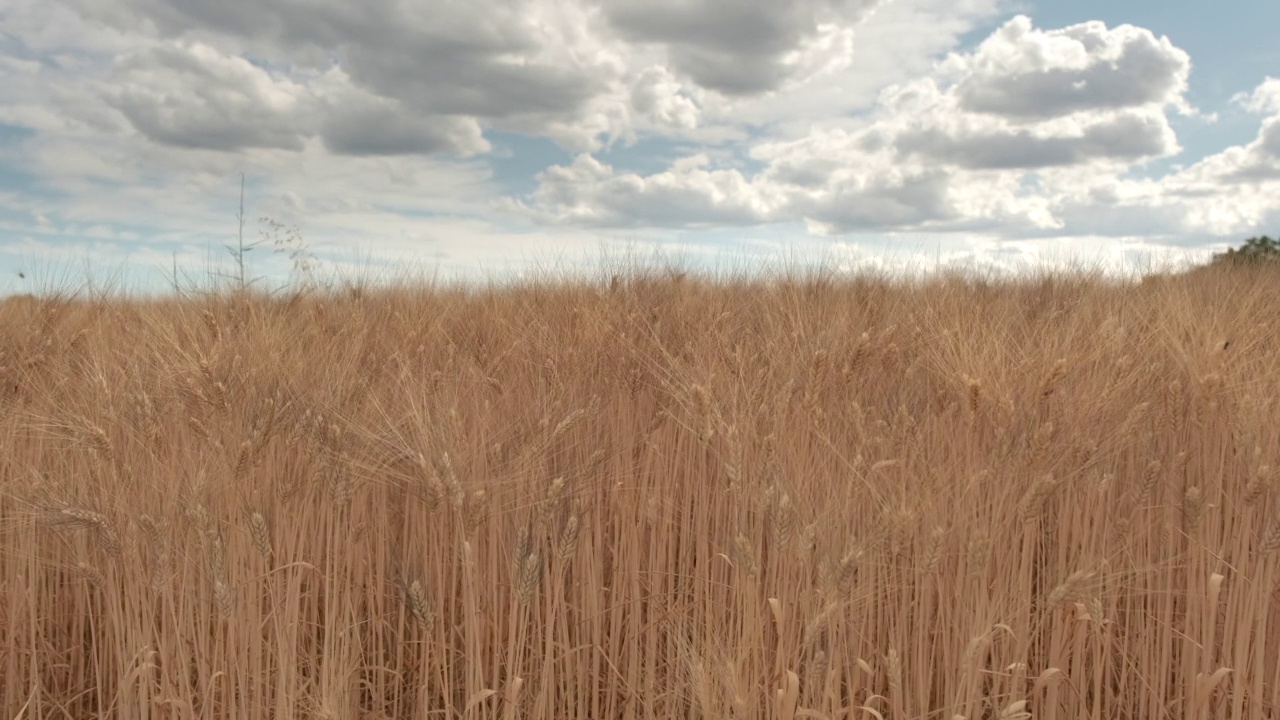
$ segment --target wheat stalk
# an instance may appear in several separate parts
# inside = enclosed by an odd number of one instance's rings
[[[97,589],[101,589],[105,587],[105,581],[102,575],[91,565],[87,562],[81,560],[75,567],[76,573],[88,583]]]
[[[422,627],[430,627],[434,619],[434,612],[428,602],[421,582],[417,580],[408,583],[402,578],[398,578],[398,583],[402,592],[403,599],[412,616]]]
[[[979,411],[980,407],[982,388],[980,380],[970,377],[967,381],[967,401],[970,415],[976,417]]]
[[[213,595],[216,607],[222,616],[227,619],[231,619],[234,615],[234,599],[231,590],[221,578],[214,578],[213,583]]]
[[[536,549],[531,549],[529,553],[523,560],[519,577],[518,595],[521,602],[526,604],[529,600],[533,591],[541,577],[543,566],[541,555]]]
[[[989,535],[983,529],[976,529],[970,538],[967,550],[968,560],[967,564],[969,577],[973,580],[981,580],[987,574],[987,565],[991,542]]]
[[[211,576],[220,576],[225,572],[226,548],[221,532],[213,526],[205,531],[206,566]]]
[[[889,697],[893,710],[893,717],[901,717],[905,716],[903,705],[904,698],[903,693],[903,684],[901,660],[896,649],[890,648],[886,655],[886,673],[888,678],[889,692]]]
[[[795,514],[790,495],[780,488],[776,488],[776,501],[771,507],[773,515],[773,540],[776,546],[780,551],[785,552],[789,549],[794,534],[795,524]]]
[[[153,594],[159,594],[169,578],[171,570],[171,558],[168,539],[165,533],[167,529],[167,524],[158,523],[147,514],[142,514],[136,519],[146,537],[147,543],[154,553],[154,564],[152,568],[152,576],[149,587]]]
[[[435,510],[445,499],[447,492],[438,470],[435,466],[430,463],[422,453],[417,453],[415,466],[418,472],[418,495],[424,502],[430,510]]]
[[[209,310],[205,309],[201,313],[206,326],[213,336],[215,345],[221,344],[223,339],[222,329],[216,317]]]
[[[871,339],[869,333],[862,332],[851,356],[843,369],[843,373],[846,383],[850,381],[859,371],[869,351]]]
[[[260,556],[269,563],[272,559],[273,552],[268,525],[266,519],[262,513],[255,509],[248,509],[245,520],[253,544]]]
[[[1251,477],[1246,486],[1245,494],[1243,498],[1244,503],[1248,506],[1256,505],[1261,498],[1265,495],[1269,488],[1272,473],[1272,469],[1270,465],[1261,465]]]
[[[1097,570],[1080,570],[1072,573],[1051,592],[1048,598],[1048,606],[1057,607],[1070,602],[1075,602],[1083,598],[1085,590],[1097,580],[1098,574]]]
[[[554,478],[548,486],[544,503],[545,513],[548,516],[554,516],[559,514],[562,509],[562,503],[565,498],[565,492],[567,485],[567,477],[563,475],[559,475]]]
[[[940,563],[942,555],[942,546],[946,531],[941,525],[931,528],[921,559],[921,567],[925,575],[932,575],[937,569]]]
[[[1147,502],[1152,496],[1153,492],[1161,473],[1162,465],[1160,461],[1156,460],[1152,460],[1148,464],[1144,473],[1138,489],[1137,499],[1137,503],[1141,505]]]
[[[1185,491],[1181,509],[1188,533],[1194,532],[1199,526],[1205,505],[1204,493],[1199,486],[1191,486]]]
[[[100,513],[88,510],[70,507],[62,507],[48,512],[43,516],[46,524],[56,527],[68,527],[89,531],[105,551],[110,555],[115,556],[120,553],[120,542],[117,534],[110,524],[105,516]]]
[[[481,487],[472,492],[465,504],[463,522],[465,530],[469,534],[474,533],[486,516],[489,503],[489,496],[486,490]]]
[[[1057,389],[1058,384],[1065,375],[1067,362],[1065,358],[1060,358],[1055,363],[1050,372],[1041,385],[1041,389],[1040,394],[1042,398],[1049,398]]]
[[[465,491],[455,472],[449,452],[441,452],[440,471],[444,485],[446,486],[451,496],[453,506],[456,511],[462,510],[465,500]]]
[[[756,553],[749,539],[743,533],[739,533],[734,537],[733,558],[747,578],[753,578],[757,575],[759,568],[756,559]]]
[[[802,636],[806,645],[811,647],[816,644],[826,629],[829,621],[841,607],[841,603],[837,601],[831,601],[821,611],[806,623]]]
[[[1267,531],[1264,534],[1260,546],[1261,553],[1265,555],[1272,553],[1280,549],[1280,518],[1273,520]]]
[[[113,445],[107,433],[102,427],[89,423],[85,430],[90,446],[99,457],[106,463],[113,463],[115,459],[115,454]]]
[[[558,541],[558,556],[561,561],[567,560],[576,554],[580,538],[583,521],[583,514],[575,502],[567,516]]]

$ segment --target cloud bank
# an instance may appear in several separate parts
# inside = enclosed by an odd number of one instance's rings
[[[1003,0],[806,0],[774,4],[724,0],[445,0],[429,3],[268,0],[68,0],[52,6],[38,0],[9,0],[0,10],[0,158],[12,175],[0,197],[0,230],[37,246],[41,238],[105,236],[123,246],[189,250],[224,226],[239,171],[256,179],[250,188],[263,213],[305,221],[321,246],[363,236],[379,251],[425,249],[431,257],[509,257],[521,244],[558,238],[576,248],[618,234],[802,228],[805,236],[835,242],[905,233],[1018,242],[1049,238],[1147,238],[1167,244],[1197,245],[1254,231],[1280,220],[1280,79],[1242,90],[1233,106],[1259,124],[1255,139],[1200,158],[1183,158],[1176,123],[1210,121],[1187,100],[1193,58],[1169,40],[1140,27],[1089,22],[1062,28],[1040,28],[1029,15],[1009,15]],[[535,142],[550,143],[563,158],[510,171]],[[995,27],[970,47],[959,42],[978,26]]]

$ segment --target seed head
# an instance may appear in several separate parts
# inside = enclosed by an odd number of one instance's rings
[[[1048,599],[1048,604],[1054,608],[1069,602],[1075,602],[1084,598],[1084,592],[1097,578],[1097,570],[1081,570],[1072,573],[1052,591]]]
[[[1187,488],[1183,498],[1182,513],[1189,533],[1198,528],[1202,515],[1205,503],[1203,492],[1199,486],[1192,486]]]

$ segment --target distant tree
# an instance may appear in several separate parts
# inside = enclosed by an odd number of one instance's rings
[[[1218,253],[1213,256],[1214,265],[1231,264],[1255,264],[1280,260],[1280,239],[1273,239],[1267,236],[1249,238],[1242,247],[1229,249],[1224,253]]]

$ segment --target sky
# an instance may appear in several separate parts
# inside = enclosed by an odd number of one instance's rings
[[[228,246],[243,237],[248,277],[278,284],[297,277],[408,271],[458,278],[528,277],[549,271],[592,271],[632,257],[737,272],[811,263],[842,272],[967,268],[1007,271],[1085,264],[1117,272],[1139,272],[1199,261],[1252,235],[1280,233],[1280,2],[1098,0],[363,0],[0,0],[0,293],[32,291],[57,278],[92,278],[140,288],[165,288],[174,275],[208,277],[236,272]],[[288,254],[288,238],[299,239],[309,262]]]

